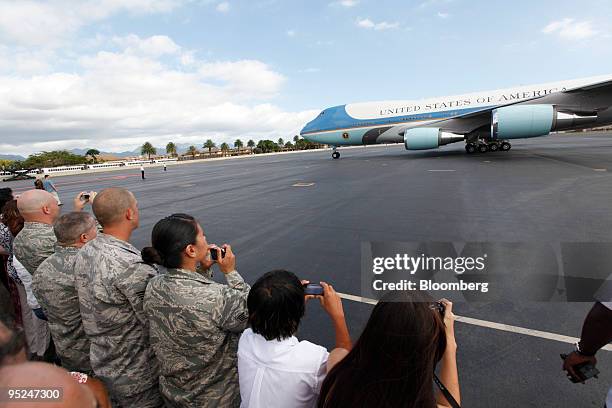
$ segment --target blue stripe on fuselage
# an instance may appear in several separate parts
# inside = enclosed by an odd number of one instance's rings
[[[407,115],[373,119],[356,119],[348,115],[346,111],[346,104],[325,109],[318,117],[310,122],[301,130],[300,134],[304,136],[315,133],[328,131],[350,129],[350,128],[391,125],[415,121],[432,120],[442,119],[465,114],[485,109],[485,107],[458,109],[436,112]]]

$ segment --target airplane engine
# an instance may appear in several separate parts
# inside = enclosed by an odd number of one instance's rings
[[[492,111],[491,134],[491,139],[496,140],[537,137],[547,135],[552,131],[567,129],[591,124],[597,121],[597,112],[575,112],[559,109],[552,105],[517,105],[498,108]]]
[[[406,150],[420,150],[433,149],[451,143],[462,141],[464,140],[464,135],[444,131],[438,128],[417,128],[406,130],[404,134],[404,142]]]

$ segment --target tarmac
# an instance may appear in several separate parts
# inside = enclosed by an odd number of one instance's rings
[[[141,180],[138,168],[107,172],[58,177],[54,180],[68,212],[71,198],[80,191],[120,186],[131,190],[138,199],[141,219],[140,228],[133,233],[132,243],[140,248],[149,244],[152,226],[161,218],[174,212],[186,212],[198,218],[210,243],[230,243],[236,253],[239,272],[252,284],[259,275],[273,269],[289,269],[304,279],[328,282],[349,298],[342,302],[353,339],[357,339],[373,307],[359,298],[361,285],[361,243],[370,241],[553,242],[612,242],[612,133],[577,133],[514,141],[512,151],[467,155],[459,143],[431,151],[407,151],[401,146],[370,146],[358,149],[340,149],[341,159],[332,161],[329,150],[305,154],[249,156],[235,160],[198,162],[188,165],[146,169],[146,180]],[[463,407],[602,407],[612,376],[612,347],[597,354],[600,377],[583,384],[571,384],[562,372],[560,354],[573,350],[570,337],[579,337],[582,323],[592,303],[542,302],[519,301],[491,303],[455,303],[455,314],[468,318],[455,324]],[[331,323],[318,304],[309,304],[297,337],[333,348],[334,337]],[[32,181],[0,183],[19,192],[29,188]]]

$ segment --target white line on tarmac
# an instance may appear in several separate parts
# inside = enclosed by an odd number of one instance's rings
[[[451,169],[435,169],[431,170],[427,170],[430,172],[454,172],[457,170]]]
[[[477,326],[504,331],[519,334],[572,344],[576,343],[579,339],[578,338],[542,331],[488,321],[462,316],[455,315],[456,317],[456,321]],[[378,302],[373,299],[341,293],[337,293],[340,297],[348,300],[374,305]],[[612,351],[612,345],[608,344],[601,349],[603,350]]]

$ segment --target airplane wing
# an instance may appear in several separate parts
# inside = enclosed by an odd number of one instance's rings
[[[576,105],[576,101],[580,98],[588,97],[589,95],[612,92],[612,80],[608,80],[561,91],[551,94],[498,105],[440,120],[435,120],[411,124],[398,125],[396,129],[389,130],[389,133],[395,131],[403,136],[404,132],[409,129],[423,127],[437,127],[450,132],[467,134],[481,127],[490,125],[491,121],[491,112],[495,109],[502,107],[523,104],[530,104],[539,103],[563,105],[569,107]],[[597,111],[597,106],[592,108]]]

